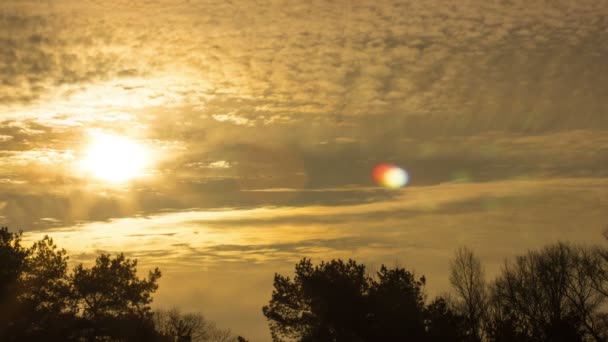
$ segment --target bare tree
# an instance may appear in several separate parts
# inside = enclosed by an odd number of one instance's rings
[[[450,282],[457,295],[456,304],[457,309],[462,313],[465,318],[469,336],[474,340],[481,340],[482,336],[482,321],[484,317],[486,305],[486,285],[484,277],[484,271],[480,261],[469,248],[463,247],[457,250],[454,258],[451,264]]]
[[[606,303],[606,298],[596,287],[597,278],[603,272],[600,255],[592,249],[558,243],[516,258],[515,262],[505,264],[502,274],[495,282],[492,291],[493,335],[500,337],[494,339],[536,340],[569,341],[606,341],[606,319],[602,311]]]
[[[593,282],[593,288],[605,297],[608,298],[608,248],[604,247],[596,246],[591,253],[593,257],[591,261],[585,265],[592,278]],[[608,226],[603,233],[604,238],[608,241]]]
[[[182,314],[179,309],[175,308],[169,310],[157,310],[154,314],[154,323],[157,331],[162,335],[171,341],[178,342],[222,342],[235,341],[235,338],[229,329],[222,329],[217,327],[215,323],[207,320],[199,313],[190,313]]]
[[[606,313],[602,312],[607,301],[608,297],[605,290],[606,278],[608,271],[607,264],[603,256],[603,251],[599,248],[584,248],[580,247],[564,246],[570,250],[569,266],[570,276],[567,281],[568,289],[566,295],[570,303],[576,310],[587,333],[592,336],[595,341],[605,341],[607,337]]]

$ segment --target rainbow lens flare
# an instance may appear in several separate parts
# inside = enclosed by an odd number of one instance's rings
[[[405,186],[409,180],[409,176],[407,172],[403,169],[393,164],[385,163],[376,166],[373,171],[373,178],[377,184],[389,188],[396,189]]]

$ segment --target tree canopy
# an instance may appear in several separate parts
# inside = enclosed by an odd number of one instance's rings
[[[3,318],[0,322],[0,340],[15,341],[43,341],[97,340],[104,337],[117,340],[155,339],[155,331],[151,320],[150,305],[161,272],[157,269],[151,271],[147,279],[138,279],[136,272],[137,261],[128,259],[121,253],[113,257],[108,254],[99,255],[91,269],[78,264],[70,274],[68,267],[68,257],[66,251],[58,248],[50,237],[45,237],[27,249],[21,246],[21,233],[10,233],[7,228],[0,228],[0,262],[3,266],[0,272],[0,305]]]
[[[345,262],[339,259],[313,266],[311,260],[304,258],[296,265],[294,279],[276,274],[274,281],[274,290],[269,304],[263,308],[263,313],[268,318],[273,339],[279,341],[284,339],[306,341],[363,341],[408,340],[424,341],[439,335],[437,329],[441,329],[447,332],[457,332],[457,335],[444,335],[446,339],[458,340],[461,320],[448,306],[443,299],[438,298],[432,305],[426,307],[424,297],[425,277],[416,278],[414,274],[402,268],[389,269],[383,265],[373,278],[367,274],[365,266],[352,260]]]
[[[90,268],[80,264],[69,270],[67,252],[57,247],[51,238],[47,237],[35,242],[28,248],[22,247],[22,233],[13,233],[3,226],[0,230],[0,305],[0,341],[26,342],[31,341],[93,341],[224,342],[236,340],[229,330],[217,328],[212,322],[203,320],[200,314],[182,314],[178,312],[169,315],[177,330],[166,330],[159,320],[155,320],[151,305],[161,274],[159,269],[152,269],[144,279],[137,276],[137,260],[128,259],[124,254],[100,254]]]
[[[602,247],[586,247],[557,243],[535,251],[530,251],[505,263],[499,275],[492,282],[487,282],[481,262],[471,250],[466,248],[458,249],[450,266],[449,280],[453,288],[453,294],[428,301],[424,291],[426,280],[402,268],[390,268],[383,266],[372,276],[367,274],[365,266],[354,261],[333,260],[314,266],[310,259],[302,259],[295,267],[294,278],[277,274],[274,278],[274,289],[269,304],[263,308],[274,340],[321,341],[489,341],[493,342],[524,341],[608,341],[608,251]]]

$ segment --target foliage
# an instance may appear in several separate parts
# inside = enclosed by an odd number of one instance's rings
[[[24,269],[26,258],[28,253],[26,249],[21,246],[21,242],[22,234],[9,232],[8,228],[2,227],[0,231],[0,270],[0,340],[5,340],[11,331],[15,331],[15,326],[14,322],[19,319],[20,314],[17,299],[19,278]]]
[[[127,259],[122,253],[113,258],[108,254],[101,254],[96,260],[95,265],[89,269],[84,268],[82,264],[75,268],[71,279],[73,283],[75,297],[80,302],[83,316],[94,319],[102,317],[117,317],[129,315],[145,317],[150,315],[150,304],[152,300],[152,294],[158,287],[156,283],[161,274],[157,268],[149,272],[148,278],[141,280],[137,278],[137,261]]]
[[[325,341],[407,341],[536,341],[608,341],[608,249],[601,247],[584,247],[558,243],[536,251],[530,251],[506,263],[498,277],[491,284],[486,284],[482,264],[470,249],[464,248],[458,249],[451,265],[450,282],[454,290],[454,297],[439,297],[426,304],[424,292],[425,278],[416,279],[413,274],[401,268],[389,269],[383,265],[374,277],[367,277],[364,266],[353,261],[334,260],[314,266],[309,259],[304,259],[296,265],[294,279],[275,274],[273,293],[269,304],[263,308],[274,340]]]
[[[471,336],[468,334],[466,321],[466,317],[460,314],[455,310],[451,308],[447,300],[439,296],[428,305],[426,311],[427,333],[427,341],[471,341]]]
[[[300,338],[304,340],[321,340],[350,339],[354,341],[362,338],[363,332],[359,330],[365,317],[364,304],[364,296],[369,288],[369,280],[365,274],[365,267],[350,260],[346,263],[341,260],[334,260],[313,267],[310,259],[303,259],[295,268],[295,276],[293,281],[289,278],[276,274],[274,282],[275,287],[270,304],[263,308],[263,312],[270,322],[271,332],[275,340],[282,338]]]
[[[456,314],[437,305],[429,308],[425,307],[423,288],[425,284],[424,278],[416,279],[412,273],[402,268],[390,269],[382,265],[375,278],[367,277],[365,266],[352,261],[333,260],[313,266],[310,259],[303,259],[295,266],[295,275],[293,279],[276,274],[274,281],[274,289],[270,303],[262,309],[268,320],[273,338],[276,342],[285,339],[307,341],[357,341],[412,340],[420,341],[429,340],[431,333],[438,334],[438,326],[458,324]]]
[[[424,278],[416,280],[414,274],[402,268],[389,269],[382,265],[377,274],[377,279],[372,279],[368,297],[369,305],[366,325],[369,325],[368,339],[380,340],[397,339],[401,340],[410,338],[416,340],[424,340],[426,335],[425,326],[425,310],[423,288],[426,282]]]
[[[118,338],[128,333],[151,335],[153,330],[150,304],[152,300],[152,294],[158,288],[157,281],[161,274],[157,268],[149,272],[147,279],[138,279],[137,274],[137,261],[125,258],[124,254],[119,254],[112,258],[109,254],[101,254],[96,260],[95,265],[90,268],[86,268],[81,264],[77,266],[70,277],[73,288],[73,298],[77,303],[80,316],[86,320],[87,335],[109,336]]]
[[[68,274],[68,258],[65,250],[59,250],[50,238],[46,236],[41,240],[36,242],[29,248],[22,273],[19,280],[19,289],[17,295],[20,319],[15,320],[15,329],[22,339],[60,340],[71,333],[75,327],[76,302],[72,295]]]
[[[81,263],[69,274],[68,269],[68,259],[66,251],[58,248],[48,236],[36,242],[28,249],[21,246],[22,233],[12,233],[3,227],[0,231],[0,262],[3,266],[0,270],[0,341],[52,341],[91,340],[106,339],[127,341],[156,340],[158,336],[151,319],[150,306],[152,294],[157,288],[157,282],[161,272],[157,269],[150,272],[147,279],[139,279],[136,274],[137,261],[125,258],[121,253],[115,257],[105,254],[98,257],[94,266],[86,269]]]
[[[22,233],[13,233],[8,231],[8,228],[2,227],[0,230],[0,261],[3,267],[0,268],[0,299],[6,300],[10,292],[12,287],[14,287],[22,271],[25,264],[25,259],[27,255],[27,250],[22,247],[21,244]]]

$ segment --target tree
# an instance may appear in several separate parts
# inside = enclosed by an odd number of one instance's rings
[[[54,314],[60,313],[64,311],[72,311],[71,303],[69,303],[70,287],[67,271],[68,265],[67,266],[68,258],[64,249],[58,250],[52,239],[46,235],[42,240],[35,242],[30,249],[27,257],[23,274],[21,278],[21,299],[33,303],[34,307],[37,311],[48,312]]]
[[[27,255],[27,250],[21,246],[22,232],[16,233],[9,232],[7,227],[0,227],[0,263],[4,266],[0,268],[0,300],[2,299],[6,300],[10,292],[17,284],[17,282],[25,264],[25,259]]]
[[[370,330],[366,335],[368,341],[375,340],[402,340],[406,339],[421,340],[425,339],[425,307],[423,291],[425,279],[415,279],[414,274],[402,268],[389,269],[382,264],[376,278],[372,280],[368,296],[370,307],[367,316]]]
[[[17,298],[18,290],[18,282],[24,268],[27,255],[27,250],[21,246],[21,242],[22,234],[9,232],[8,228],[2,226],[0,229],[0,322],[0,340],[9,340],[12,328],[14,332],[14,320],[19,314]]]
[[[165,338],[169,341],[174,342],[222,342],[233,341],[234,339],[229,329],[221,329],[217,327],[215,323],[207,320],[199,313],[190,313],[182,314],[179,309],[175,308],[170,310],[156,310],[154,313],[154,322],[156,330]]]
[[[278,342],[285,339],[304,341],[382,341],[393,340],[436,341],[432,337],[445,337],[444,341],[459,341],[457,332],[442,333],[439,329],[448,328],[455,330],[461,329],[457,315],[440,302],[436,302],[427,309],[423,290],[425,283],[424,276],[417,280],[414,274],[402,268],[389,269],[383,265],[373,279],[366,275],[365,266],[352,261],[334,260],[314,266],[309,259],[303,259],[295,266],[295,275],[293,279],[275,273],[274,288],[269,305],[263,307],[263,313],[268,319],[273,339]]]
[[[269,305],[263,308],[263,312],[269,321],[272,336],[274,340],[280,340],[285,338],[298,339],[309,341],[362,341],[365,316],[365,295],[369,288],[369,280],[365,273],[365,267],[352,260],[345,262],[341,260],[333,260],[327,263],[323,262],[317,266],[313,266],[310,259],[303,259],[296,265],[294,279],[275,274],[274,284],[275,288]]]
[[[441,297],[438,297],[431,302],[427,307],[425,311],[427,340],[436,342],[443,341],[447,342],[458,341],[466,341],[469,339],[466,322],[466,318],[451,308],[446,299]]]
[[[73,328],[76,310],[75,302],[72,297],[71,286],[67,272],[67,264],[68,258],[65,250],[58,250],[52,239],[46,236],[41,240],[36,242],[29,248],[20,280],[18,298],[20,310],[20,318],[17,324],[22,338],[32,340],[60,341],[65,340]]]
[[[482,325],[485,314],[486,304],[486,287],[483,269],[479,260],[469,248],[461,248],[456,251],[455,256],[450,266],[450,282],[457,295],[458,300],[456,304],[458,309],[466,319],[465,323],[470,341],[481,341],[482,337]]]
[[[608,316],[604,309],[608,300],[606,289],[606,284],[608,269],[604,253],[604,249],[597,247],[587,248],[571,246],[562,244],[564,248],[570,249],[568,267],[571,275],[567,280],[568,289],[566,293],[568,300],[572,306],[580,320],[582,326],[582,330],[590,337],[596,341],[606,341],[608,338]]]
[[[608,247],[599,246],[594,248],[591,253],[592,255],[592,261],[585,265],[592,279],[593,283],[593,288],[599,293],[608,301]],[[608,243],[608,227],[604,232],[604,236]]]
[[[561,243],[543,248],[539,251],[532,251],[525,255],[517,257],[514,263],[506,263],[501,275],[495,280],[491,293],[492,314],[489,334],[493,340],[501,341],[515,338],[522,341],[582,341],[590,338],[599,341],[605,340],[592,320],[598,312],[601,303],[585,265],[591,261],[583,249]]]
[[[47,235],[27,249],[21,246],[21,233],[12,233],[6,228],[0,228],[0,302],[0,341],[95,341],[99,340],[142,341],[159,341],[159,335],[154,329],[150,305],[161,272],[156,268],[149,273],[147,278],[141,279],[137,277],[137,261],[128,259],[122,254],[112,257],[106,253],[98,257],[94,266],[88,269],[79,264],[70,275],[68,271],[68,259],[66,251],[58,248]],[[228,339],[226,331],[216,328],[213,332],[213,341],[224,341]]]
[[[121,253],[112,258],[109,254],[101,254],[96,260],[95,265],[89,269],[80,264],[74,270],[71,279],[73,285],[75,300],[77,301],[84,328],[87,336],[107,336],[111,338],[119,338],[131,340],[140,340],[152,338],[154,329],[150,305],[152,301],[152,294],[158,288],[157,281],[161,275],[158,269],[149,272],[147,279],[138,279],[136,269],[137,261],[128,259]]]

